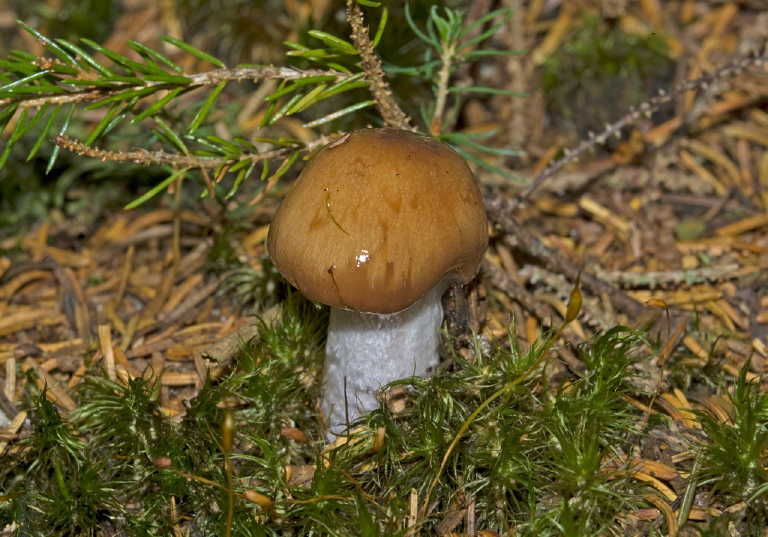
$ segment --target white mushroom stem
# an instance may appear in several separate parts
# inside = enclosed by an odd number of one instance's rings
[[[326,351],[324,381],[324,394],[321,406],[329,425],[329,436],[331,440],[346,429],[348,415],[350,425],[366,413],[378,407],[376,395],[387,383],[411,376],[426,377],[439,363],[438,347],[440,340],[439,329],[442,322],[443,312],[441,297],[446,287],[441,281],[414,305],[400,312],[383,315],[331,308]],[[346,381],[346,404],[345,399],[345,377]]]

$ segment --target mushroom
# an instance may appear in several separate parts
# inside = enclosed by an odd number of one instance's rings
[[[385,384],[410,376],[427,376],[439,362],[438,350],[443,313],[441,297],[450,284],[464,285],[477,275],[487,244],[487,220],[480,191],[466,162],[454,150],[436,139],[393,128],[361,130],[340,137],[319,151],[308,163],[274,215],[268,237],[268,249],[279,272],[306,297],[331,306],[325,359],[324,392],[321,404],[331,435],[339,435],[346,425],[378,406],[376,394]]]

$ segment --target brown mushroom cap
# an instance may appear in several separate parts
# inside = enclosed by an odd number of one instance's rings
[[[281,274],[309,298],[335,307],[382,314],[402,311],[416,302],[445,276],[463,285],[476,275],[487,246],[487,221],[480,191],[466,162],[451,148],[435,139],[392,128],[382,128],[354,132],[329,144],[311,159],[275,214],[268,236],[269,253]]]

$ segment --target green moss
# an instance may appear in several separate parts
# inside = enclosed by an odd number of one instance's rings
[[[405,532],[411,489],[423,500],[432,481],[438,479],[432,495],[438,510],[420,523],[431,533],[445,510],[474,501],[483,526],[503,532],[516,525],[527,535],[557,534],[556,528],[571,527],[585,535],[594,534],[615,523],[616,515],[635,504],[640,486],[620,478],[607,466],[634,430],[635,415],[620,398],[640,336],[624,329],[612,330],[581,352],[590,369],[584,377],[554,392],[541,388],[538,374],[518,385],[477,417],[439,475],[440,464],[452,439],[472,411],[495,391],[523,375],[546,349],[545,339],[528,352],[499,345],[483,353],[479,339],[473,349],[449,351],[454,366],[431,379],[413,379],[407,410],[395,415],[384,407],[363,418],[370,427],[353,432],[349,443],[323,455],[324,433],[316,411],[326,315],[297,295],[292,295],[277,323],[262,326],[261,335],[247,345],[234,371],[216,383],[207,380],[180,421],[167,416],[159,405],[156,384],[137,378],[125,386],[113,383],[97,370],[78,390],[79,410],[64,419],[40,392],[30,400],[34,430],[24,442],[23,457],[14,465],[0,465],[5,503],[0,504],[0,524],[18,521],[33,535],[45,535],[53,526],[60,535],[100,534],[108,525],[126,535],[170,534],[175,523],[208,534],[224,535],[227,527],[228,481],[221,446],[222,403],[236,397],[233,461],[236,494],[250,488],[274,500],[274,511],[266,511],[236,496],[231,527],[235,535],[396,535]],[[317,466],[309,487],[288,485],[285,467]],[[285,426],[303,430],[310,442],[298,442],[281,433]],[[372,449],[376,427],[387,430],[380,450]],[[170,503],[175,503],[176,517],[170,516]]]
[[[589,130],[600,132],[606,123],[618,119],[632,106],[638,105],[658,88],[665,87],[672,74],[674,63],[670,57],[663,34],[655,31],[643,36],[626,33],[620,27],[588,14],[583,17],[584,25],[573,33],[569,39],[543,64],[541,74],[550,112],[568,121],[581,132]]]
[[[137,536],[171,534],[176,526],[183,531],[224,536],[230,527],[233,535],[403,535],[407,528],[412,490],[422,506],[429,494],[431,511],[418,521],[422,535],[432,533],[448,511],[462,509],[472,501],[478,528],[527,536],[622,534],[622,516],[641,506],[650,490],[630,474],[624,461],[641,435],[642,413],[624,401],[639,362],[655,355],[642,334],[620,326],[597,336],[592,343],[577,349],[586,371],[557,386],[551,386],[540,357],[550,352],[546,335],[527,352],[512,344],[488,345],[480,340],[450,341],[446,366],[432,379],[406,379],[393,384],[407,386],[407,405],[395,413],[385,405],[362,419],[368,427],[353,430],[346,444],[325,452],[324,430],[316,412],[326,313],[293,294],[276,322],[262,326],[261,335],[246,345],[233,371],[215,383],[208,378],[179,420],[165,414],[159,404],[156,384],[137,378],[123,387],[95,371],[78,390],[79,409],[65,419],[41,392],[29,399],[33,428],[14,464],[0,464],[0,525],[16,521],[34,535],[99,535],[109,530]],[[743,373],[732,395],[734,425],[724,425],[703,413],[698,416],[709,439],[699,450],[695,486],[709,488],[713,501],[746,502],[744,512],[731,515],[736,522],[752,529],[765,522],[767,397],[746,381]],[[229,482],[221,443],[226,404],[233,409],[236,426],[232,454],[234,504],[232,520],[228,519]],[[449,446],[475,409],[504,387],[511,387],[478,414],[448,457]],[[303,485],[287,480],[286,467],[315,470],[310,482]],[[270,498],[273,507],[264,509],[240,496],[248,489]],[[286,427],[300,429],[309,439],[303,443],[283,433]],[[374,444],[378,428],[385,430],[382,444]]]
[[[294,293],[283,305],[279,321],[262,326],[260,335],[244,347],[231,372],[215,382],[208,378],[181,418],[167,416],[158,402],[157,384],[140,378],[121,386],[97,371],[78,389],[79,410],[64,418],[41,392],[28,399],[33,427],[11,464],[0,464],[0,525],[16,521],[33,535],[100,535],[112,530],[130,536],[170,534],[175,530],[215,535],[289,535],[402,535],[406,531],[413,493],[422,508],[429,494],[430,512],[419,520],[421,534],[433,533],[447,512],[473,506],[478,528],[526,536],[623,534],[626,514],[644,505],[650,490],[626,469],[626,456],[634,452],[644,415],[626,402],[640,362],[656,355],[643,333],[616,326],[577,350],[586,370],[556,386],[545,374],[547,361],[551,359],[547,334],[526,352],[513,339],[490,344],[479,339],[448,341],[447,362],[432,379],[404,379],[393,384],[406,387],[406,407],[395,412],[384,406],[361,419],[366,426],[352,432],[347,443],[327,452],[317,408],[326,313]],[[726,426],[704,413],[698,415],[708,440],[696,446],[698,469],[693,471],[692,490],[706,490],[721,503],[745,502],[743,511],[729,515],[738,526],[753,530],[765,523],[768,399],[742,375],[731,395],[734,423]],[[229,519],[229,481],[222,446],[222,426],[227,405],[234,411],[235,424],[232,460],[234,501]],[[289,481],[285,468],[315,471],[305,485]],[[272,500],[267,510],[241,496],[250,489]],[[501,389],[503,393],[467,424],[469,416]],[[303,431],[309,441],[299,441],[284,432],[286,427]],[[466,423],[465,433],[449,454],[449,447]],[[700,526],[701,534],[712,534],[716,526]],[[375,443],[377,429],[385,432],[381,445]]]
[[[749,534],[758,534],[768,525],[768,472],[764,469],[768,464],[768,394],[762,393],[759,384],[748,382],[746,378],[749,364],[742,369],[732,392],[724,392],[732,406],[731,416],[732,423],[724,423],[703,411],[697,413],[700,423],[709,440],[702,444],[698,452],[700,471],[695,477],[703,485],[710,485],[712,495],[729,505],[745,502],[743,506],[732,519],[745,525]]]

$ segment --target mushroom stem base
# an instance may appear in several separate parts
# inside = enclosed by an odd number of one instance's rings
[[[413,306],[400,312],[386,315],[364,313],[336,308],[331,309],[325,360],[323,411],[329,425],[329,439],[333,439],[364,414],[378,407],[376,396],[383,386],[393,381],[412,376],[426,377],[439,363],[438,347],[440,340],[439,330],[443,315],[441,300],[444,285],[437,285]],[[346,403],[345,398],[345,378],[346,382]]]

